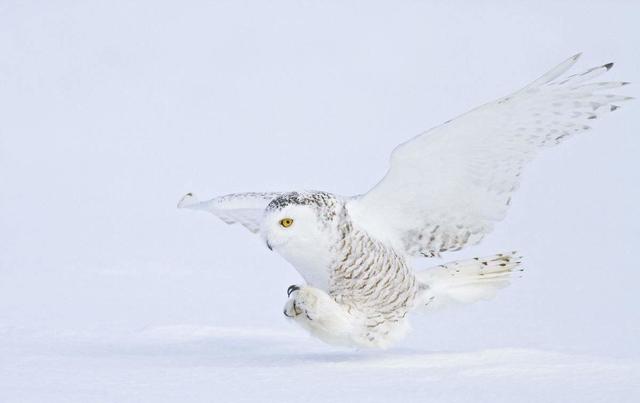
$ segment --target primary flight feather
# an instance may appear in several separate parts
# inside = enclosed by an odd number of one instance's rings
[[[388,172],[378,184],[363,196],[343,197],[325,192],[309,191],[229,194],[200,203],[191,193],[182,198],[178,206],[213,213],[227,223],[239,223],[254,233],[260,233],[269,248],[279,253],[300,272],[307,284],[289,288],[284,314],[327,343],[383,348],[403,336],[407,328],[407,314],[413,310],[429,310],[455,303],[465,303],[492,297],[498,289],[508,284],[510,274],[519,267],[520,259],[515,252],[451,263],[416,272],[408,265],[411,256],[436,256],[480,241],[506,213],[513,191],[517,188],[523,167],[543,148],[557,144],[574,134],[588,130],[594,119],[618,109],[621,102],[632,98],[609,92],[629,83],[594,80],[612,68],[612,62],[580,73],[564,76],[581,55],[575,55],[517,92],[479,107],[413,138],[397,147],[392,153]]]

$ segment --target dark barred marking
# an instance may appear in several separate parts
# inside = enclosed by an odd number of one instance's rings
[[[333,195],[329,193],[320,191],[312,191],[308,192],[291,192],[282,194],[270,201],[266,208],[267,212],[280,210],[288,206],[292,205],[309,206],[317,209],[320,217],[326,221],[331,221],[335,218],[337,206],[341,202]]]

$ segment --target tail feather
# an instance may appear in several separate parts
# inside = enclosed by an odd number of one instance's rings
[[[469,303],[492,298],[498,290],[509,285],[511,277],[514,271],[524,271],[520,268],[521,258],[515,251],[507,254],[498,254],[493,256],[452,262],[418,272],[416,276],[422,288],[418,297],[416,309],[429,311],[455,304]]]

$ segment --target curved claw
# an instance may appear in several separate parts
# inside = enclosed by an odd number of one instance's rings
[[[300,287],[296,285],[292,285],[288,287],[287,291],[287,295],[289,298],[291,294],[295,291],[299,290],[300,288]]]

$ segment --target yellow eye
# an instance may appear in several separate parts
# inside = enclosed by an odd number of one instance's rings
[[[285,228],[287,228],[291,226],[293,224],[294,220],[290,218],[285,218],[281,220],[280,221],[280,225]]]

